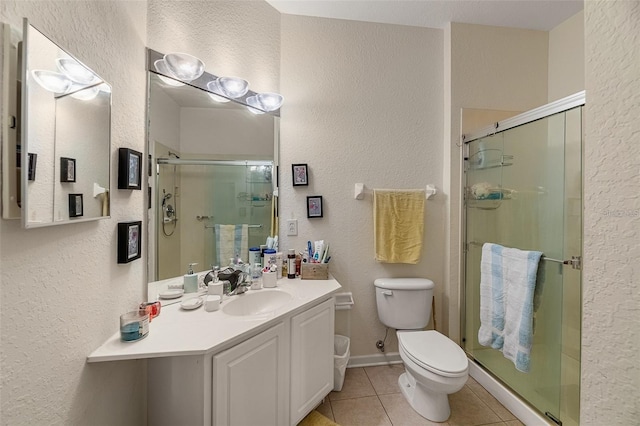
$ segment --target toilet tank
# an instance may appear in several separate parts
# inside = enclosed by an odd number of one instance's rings
[[[378,315],[381,322],[389,327],[397,329],[421,329],[427,326],[430,319],[434,285],[432,280],[420,278],[379,278],[374,281]]]

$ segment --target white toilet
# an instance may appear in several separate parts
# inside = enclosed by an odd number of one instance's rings
[[[422,331],[430,320],[434,285],[431,280],[418,278],[381,278],[375,280],[377,308],[380,321],[387,326],[397,329],[400,354],[405,366],[405,372],[399,377],[399,384],[403,394],[413,409],[427,419],[436,422],[444,422],[450,417],[450,409],[447,395],[461,390],[468,378],[468,360],[463,350],[455,343],[447,337],[434,330]]]

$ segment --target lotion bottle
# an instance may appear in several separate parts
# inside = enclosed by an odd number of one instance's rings
[[[197,265],[197,263],[189,263],[187,274],[184,275],[184,293],[192,293],[197,292],[198,288],[198,276],[193,271],[193,266]]]

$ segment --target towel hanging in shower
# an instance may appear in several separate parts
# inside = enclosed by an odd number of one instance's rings
[[[480,294],[480,316],[481,324],[478,334],[479,343],[502,351],[505,358],[511,360],[519,371],[530,372],[530,354],[533,337],[533,308],[538,266],[542,253],[538,251],[524,251],[495,244],[487,243],[482,246]]]
[[[248,262],[248,224],[234,225],[224,225],[216,224],[214,228],[215,233],[216,255],[216,260],[219,266],[225,266],[229,264],[229,260],[237,255],[245,262]]]

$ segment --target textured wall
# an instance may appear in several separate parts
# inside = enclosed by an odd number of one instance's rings
[[[139,425],[145,423],[146,363],[139,361],[88,365],[85,361],[87,355],[118,330],[118,315],[134,308],[145,295],[144,281],[145,259],[126,265],[116,265],[116,223],[130,219],[143,219],[143,191],[117,191],[117,149],[122,146],[144,151],[145,86],[144,61],[146,6],[143,2],[113,2],[3,1],[0,7],[2,21],[21,28],[21,18],[27,16],[35,26],[78,57],[113,85],[111,157],[111,219],[30,230],[21,229],[19,221],[0,221],[1,305],[1,342],[0,346],[1,388],[1,424],[66,425]]]
[[[516,111],[525,111],[546,103],[547,87],[548,32],[452,23],[445,31],[445,39],[448,51],[445,51],[445,66],[449,73],[445,96],[445,106],[447,117],[445,121],[445,141],[444,156],[445,189],[449,203],[446,222],[447,238],[446,278],[448,303],[445,307],[449,336],[458,341],[460,328],[459,301],[459,265],[461,249],[459,245],[460,231],[460,196],[461,157],[459,148],[461,108],[471,108]]]
[[[584,14],[582,10],[549,32],[549,59],[548,82],[548,102],[552,102],[580,91],[584,90]]]
[[[418,265],[380,264],[374,262],[372,197],[369,192],[362,201],[353,200],[354,183],[363,182],[369,188],[419,188],[431,183],[442,189],[442,99],[443,95],[442,34],[440,30],[282,15],[282,91],[286,99],[281,120],[280,217],[282,230],[286,219],[293,217],[298,218],[298,237],[282,236],[282,249],[294,248],[302,252],[308,240],[323,239],[331,244],[330,271],[346,290],[354,292],[355,306],[349,313],[351,321],[351,352],[352,356],[378,353],[374,342],[384,337],[384,326],[378,321],[373,283],[376,277],[429,277],[436,282],[439,305],[443,282],[443,212],[445,200],[440,194],[426,203],[425,243],[422,260]],[[292,187],[291,163],[309,163],[309,187]],[[323,195],[324,219],[306,219],[306,199],[308,195]],[[394,333],[390,333],[388,351],[397,350]]]
[[[620,425],[637,424],[640,413],[640,370],[637,359],[640,352],[640,293],[639,289],[640,277],[640,61],[640,3],[636,1],[587,1],[585,5],[585,45],[586,59],[585,78],[587,91],[585,145],[585,183],[583,304],[581,425],[615,424]]]

